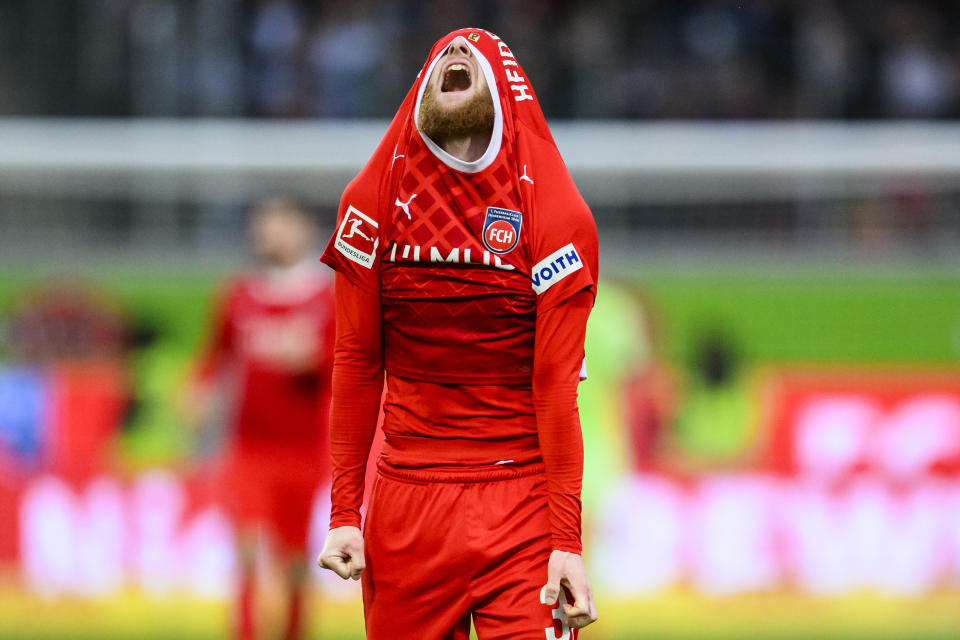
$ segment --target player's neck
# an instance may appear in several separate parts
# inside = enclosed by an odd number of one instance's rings
[[[441,148],[451,155],[466,162],[473,162],[482,157],[488,147],[493,130],[489,131],[462,137],[454,137],[448,138],[440,143]]]

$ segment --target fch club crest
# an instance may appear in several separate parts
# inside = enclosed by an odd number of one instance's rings
[[[522,224],[522,216],[520,212],[502,208],[490,206],[486,211],[482,234],[483,242],[486,248],[496,254],[505,254],[513,250],[518,245]]]

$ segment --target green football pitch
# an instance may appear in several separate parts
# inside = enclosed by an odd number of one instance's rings
[[[667,357],[681,364],[689,360],[702,333],[718,327],[736,340],[747,360],[870,361],[949,363],[960,358],[960,271],[944,269],[873,269],[865,267],[830,270],[797,267],[772,271],[759,266],[754,269],[690,269],[678,273],[666,268],[637,269],[601,283],[600,295],[642,301],[649,307],[663,335]],[[153,269],[98,269],[82,276],[39,277],[24,269],[6,269],[0,280],[0,316],[30,289],[52,283],[68,287],[84,285],[117,301],[134,318],[147,322],[162,335],[164,347],[188,355],[201,335],[219,279],[217,270],[174,271]],[[617,318],[593,318],[597,330],[630,331]]]

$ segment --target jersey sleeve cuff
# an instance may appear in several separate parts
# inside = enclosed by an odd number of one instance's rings
[[[562,539],[555,536],[552,539],[552,550],[562,551],[579,555],[582,555],[582,543],[578,540],[571,540],[567,538]]]
[[[344,515],[331,518],[329,529],[339,528],[345,526],[352,526],[359,529],[361,526],[361,520],[359,515],[345,514]]]

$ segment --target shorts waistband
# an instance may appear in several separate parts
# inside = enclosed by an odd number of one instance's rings
[[[397,467],[389,464],[382,457],[377,460],[378,472],[386,477],[402,481],[421,482],[460,483],[487,482],[521,478],[544,473],[545,467],[542,461],[523,464],[495,464],[480,466],[458,467],[435,467],[417,468]]]

